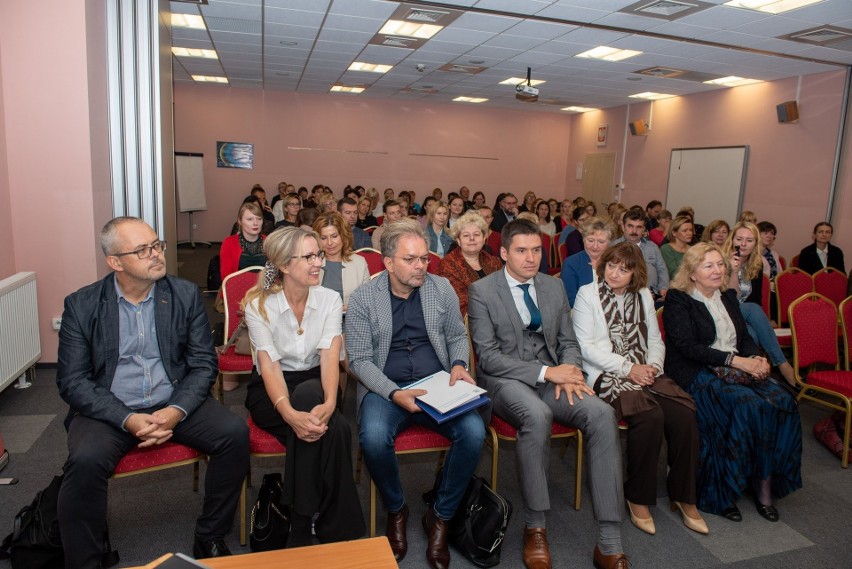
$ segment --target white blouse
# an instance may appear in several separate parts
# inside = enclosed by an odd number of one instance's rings
[[[265,351],[273,362],[278,361],[283,371],[303,371],[317,367],[320,363],[319,350],[330,348],[333,340],[342,333],[342,301],[338,292],[318,286],[310,288],[301,327],[304,333],[298,334],[299,325],[283,291],[266,297],[264,306],[268,317],[268,321],[263,318],[258,311],[258,298],[245,308],[245,316],[251,341],[255,352]]]
[[[722,301],[720,291],[716,289],[710,299],[696,289],[692,290],[691,297],[705,304],[712,317],[715,324],[716,332],[716,337],[710,347],[724,352],[737,352],[737,340],[736,329]]]

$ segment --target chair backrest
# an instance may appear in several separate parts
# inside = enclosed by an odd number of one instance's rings
[[[374,225],[375,226],[369,226],[364,229],[365,232],[371,235],[375,230],[378,227]]]
[[[436,273],[439,267],[442,258],[435,253],[430,251],[429,254],[429,262],[427,268],[427,272],[434,274]]]
[[[843,300],[840,305],[839,310],[844,341],[845,361],[845,370],[852,371],[850,368],[850,358],[852,358],[852,334],[852,295]]]
[[[848,281],[846,274],[836,269],[830,267],[826,267],[816,272],[813,276],[815,292],[827,297],[838,305],[845,299],[847,291]]]
[[[780,266],[782,271],[786,269],[787,267],[787,263],[785,257],[779,255]]]
[[[838,366],[839,362],[837,343],[837,308],[831,300],[816,293],[811,293],[793,300],[789,308],[789,312],[794,356],[793,368],[797,372],[801,368],[810,366],[816,363],[820,363]]]
[[[798,268],[799,255],[794,255],[791,260],[790,265],[792,267]]]
[[[657,321],[662,341],[665,341],[665,330],[664,325],[663,314],[664,306],[661,306],[656,312]]]
[[[783,324],[788,322],[788,309],[792,302],[803,295],[814,292],[813,279],[811,275],[795,267],[792,267],[783,271],[776,276],[776,291],[779,314],[779,324]]]
[[[355,253],[360,255],[366,260],[369,272],[372,277],[382,272],[385,268],[381,252],[375,249],[365,247],[355,251]]]
[[[240,309],[240,305],[247,291],[258,282],[258,272],[262,271],[264,267],[258,266],[251,266],[228,275],[223,281],[222,286],[222,291],[225,308],[225,335],[224,340],[226,343],[241,320],[238,312]]]
[[[379,226],[383,225],[384,216],[382,215],[378,216],[377,217],[377,223]]]
[[[762,285],[761,306],[766,315],[768,319],[771,319],[770,314],[770,292],[771,294],[770,280],[766,274],[762,274],[761,287]]]
[[[558,252],[560,259],[560,263],[564,263],[564,262],[567,257],[567,242],[563,242],[558,245]]]

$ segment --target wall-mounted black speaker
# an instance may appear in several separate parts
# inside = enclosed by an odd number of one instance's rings
[[[798,121],[799,115],[798,106],[796,101],[787,101],[776,106],[777,115],[779,123],[789,123]]]

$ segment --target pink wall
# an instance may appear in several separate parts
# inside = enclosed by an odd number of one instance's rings
[[[217,86],[180,84],[175,87],[175,151],[203,153],[208,210],[194,215],[198,240],[221,241],[230,229],[240,203],[255,182],[263,184],[270,200],[281,180],[309,188],[317,182],[328,185],[338,193],[347,184],[415,190],[420,200],[437,185],[446,193],[463,185],[485,192],[490,201],[503,190],[522,194],[531,188],[540,195],[559,197],[563,196],[571,117],[518,111],[488,110],[467,104],[434,105],[361,98],[344,95],[307,95],[243,90]],[[249,170],[216,168],[215,155],[216,141],[250,142],[255,144],[255,169]],[[188,239],[187,214],[179,215],[179,238]],[[322,151],[291,150],[287,147],[326,149]]]
[[[628,136],[625,154],[623,203],[644,204],[653,199],[665,200],[671,148],[741,145],[750,145],[750,154],[743,208],[755,211],[760,219],[771,220],[780,229],[776,247],[788,259],[810,241],[813,224],[825,219],[841,109],[844,73],[839,71],[802,77],[799,101],[800,118],[798,123],[778,124],[774,105],[796,98],[796,78],[657,101],[653,103],[652,130],[648,137]],[[651,117],[650,102],[637,104],[577,116],[573,119],[568,164],[583,162],[586,153],[617,151],[616,182],[619,177],[625,131],[625,114],[630,121]],[[852,255],[852,231],[838,228],[835,243]],[[610,124],[610,137],[605,150],[595,147],[598,124]],[[841,220],[852,216],[852,199],[840,202],[836,211]],[[581,186],[571,175],[567,185],[569,195],[579,194]],[[847,171],[844,188],[852,190],[851,174]]]
[[[89,114],[87,72],[86,2],[78,0],[71,2],[0,2],[0,68],[2,72],[2,125],[5,131],[5,148],[0,147],[6,166],[0,186],[0,200],[8,200],[8,209],[0,202],[0,209],[16,212],[6,224],[6,213],[0,219],[3,237],[8,231],[16,237],[10,242],[4,238],[2,246],[11,248],[15,271],[33,271],[37,272],[39,313],[43,361],[56,362],[57,334],[51,329],[50,318],[61,314],[65,295],[97,279],[97,264],[102,261],[95,251]],[[57,65],[57,54],[61,54],[62,65]],[[104,3],[89,1],[101,7]]]
[[[15,267],[13,251],[14,245],[14,234],[12,230],[12,221],[11,206],[6,143],[6,136],[3,88],[3,74],[2,65],[0,65],[0,242],[7,245],[0,248],[0,280],[15,274]],[[2,61],[2,46],[0,42],[0,61]]]

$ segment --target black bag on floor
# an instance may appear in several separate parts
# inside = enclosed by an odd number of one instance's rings
[[[208,266],[207,277],[207,290],[212,291],[216,291],[221,287],[222,279],[220,269],[220,256],[216,255],[210,259]]]
[[[0,559],[10,558],[12,569],[64,569],[64,553],[60,537],[57,509],[58,496],[63,476],[55,476],[44,490],[38,492],[31,504],[22,508],[14,518],[12,534],[7,535],[0,546]],[[110,547],[108,535],[104,533],[104,554],[101,567],[110,567],[119,563],[119,554]]]
[[[254,552],[282,549],[286,546],[290,528],[289,512],[281,504],[282,482],[280,473],[264,474],[257,501],[251,510],[250,527],[250,549]]]
[[[458,551],[477,566],[488,568],[499,564],[502,544],[512,512],[512,504],[491,489],[488,483],[481,477],[473,476],[470,481],[457,511],[449,524],[449,540]],[[423,499],[429,507],[433,505],[441,479],[441,472],[439,472],[433,489],[423,495]]]

